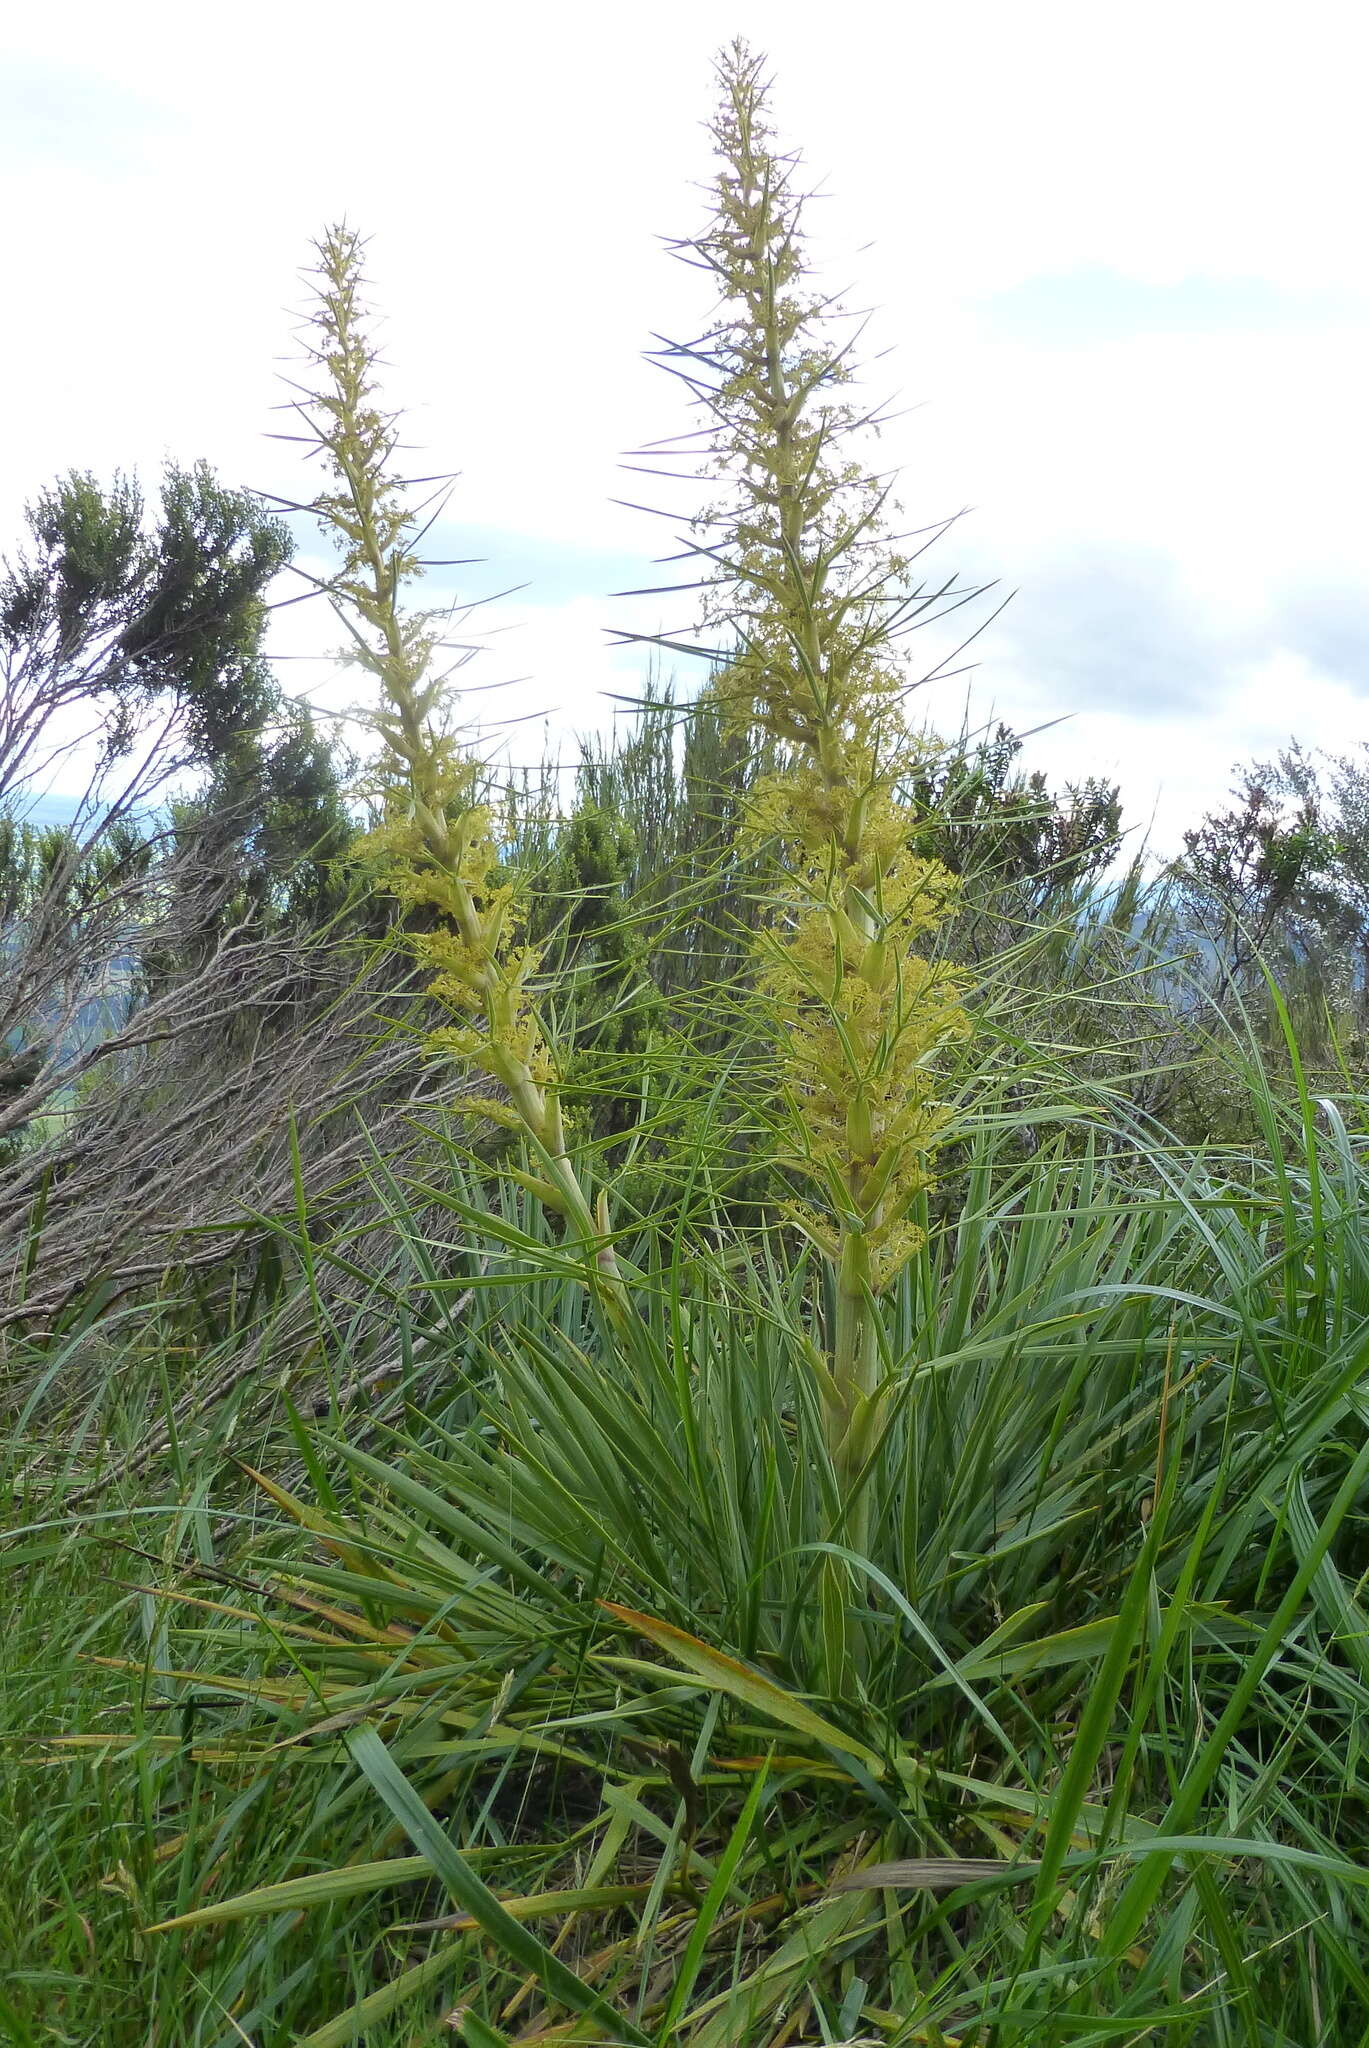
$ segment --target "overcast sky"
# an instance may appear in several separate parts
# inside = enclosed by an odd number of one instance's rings
[[[0,186],[6,314],[0,333],[5,415],[0,532],[13,537],[22,502],[63,468],[135,468],[150,482],[165,459],[207,457],[228,481],[298,491],[292,452],[267,440],[310,236],[342,215],[368,233],[397,397],[434,467],[461,471],[444,552],[486,556],[468,589],[529,588],[489,612],[493,646],[471,679],[521,678],[499,701],[510,714],[547,718],[554,744],[613,715],[607,692],[633,692],[641,663],[610,648],[607,626],[684,626],[687,612],[636,613],[607,594],[644,581],[670,530],[611,501],[643,489],[616,467],[622,452],[683,425],[678,388],[641,358],[653,332],[694,333],[707,314],[698,276],[671,262],[659,241],[701,221],[713,51],[739,31],[771,55],[777,120],[826,194],[812,219],[824,278],[872,309],[873,380],[907,408],[885,440],[910,524],[969,509],[939,550],[941,572],[995,580],[1013,601],[977,645],[970,715],[1026,727],[1064,718],[1031,752],[1055,777],[1112,772],[1162,844],[1225,790],[1233,762],[1288,740],[1347,749],[1369,737],[1369,256],[1363,224],[1369,133],[1363,109],[1367,19],[1360,5],[1090,4],[823,4],[415,4],[238,0],[226,6],[68,0],[0,12]],[[326,692],[335,629],[307,607],[281,616],[285,682]],[[959,724],[965,681],[928,697],[935,721]]]

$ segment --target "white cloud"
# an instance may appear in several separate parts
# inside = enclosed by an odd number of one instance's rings
[[[639,359],[652,331],[692,332],[703,314],[695,275],[665,260],[657,239],[698,220],[712,49],[739,28],[773,53],[781,124],[834,196],[815,211],[815,249],[877,314],[871,343],[897,352],[875,369],[921,406],[888,432],[911,520],[976,508],[940,552],[1031,596],[1081,555],[1118,564],[1121,582],[1161,555],[1186,595],[1190,662],[1212,661],[1212,703],[1143,718],[1128,710],[1126,663],[1092,702],[1085,667],[1053,657],[1072,622],[1038,600],[1039,630],[986,636],[978,689],[1019,721],[1053,713],[1051,678],[1069,668],[1072,723],[1043,742],[1052,762],[1116,763],[1139,812],[1164,778],[1166,816],[1220,796],[1230,759],[1261,746],[1280,706],[1306,738],[1357,739],[1363,715],[1350,678],[1325,667],[1353,643],[1294,637],[1299,681],[1279,665],[1302,590],[1346,612],[1369,551],[1361,484],[1369,454],[1361,207],[1369,150],[1360,106],[1364,26],[1351,1],[1285,9],[1165,0],[1141,13],[1072,0],[929,10],[854,3],[835,22],[814,0],[743,0],[673,11],[604,0],[571,11],[542,0],[513,11],[421,3],[393,21],[369,5],[243,0],[228,13],[139,0],[118,8],[73,0],[61,9],[6,11],[4,112],[28,95],[0,161],[10,313],[0,345],[8,407],[0,522],[12,532],[20,501],[64,466],[153,470],[166,455],[209,457],[232,480],[296,488],[293,451],[263,441],[309,234],[343,212],[370,231],[399,395],[435,465],[461,469],[454,516],[505,532],[510,582],[540,546],[638,555],[668,541],[670,529],[609,503],[645,488],[615,467],[620,452],[682,424],[676,388]],[[993,309],[1015,286],[1094,270],[1155,287],[1228,283],[1251,325],[1085,339],[1016,333]],[[598,633],[611,612],[590,587],[551,606],[521,598],[501,639],[523,714],[549,707],[573,730],[625,673]],[[1258,310],[1271,293],[1342,295],[1293,325]]]

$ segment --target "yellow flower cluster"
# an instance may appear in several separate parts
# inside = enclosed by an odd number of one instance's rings
[[[407,906],[436,912],[432,928],[411,933],[410,945],[421,965],[433,972],[428,992],[443,1006],[470,1019],[469,1025],[441,1027],[429,1035],[429,1047],[464,1059],[510,1090],[546,1089],[553,1079],[552,1062],[537,1024],[531,985],[541,959],[540,949],[518,942],[526,913],[511,882],[501,879],[489,808],[470,799],[471,770],[450,779],[451,802],[442,805],[442,858],[434,856],[434,834],[420,825],[411,802],[393,801],[391,817],[369,835],[364,849],[376,861],[389,892]],[[501,1123],[523,1123],[530,1099],[525,1094],[522,1114],[513,1114],[497,1100],[480,1104]],[[538,1138],[547,1136],[539,1117]]]
[[[366,847],[389,893],[409,908],[432,913],[407,935],[417,960],[432,973],[430,992],[460,1020],[429,1035],[432,1048],[458,1056],[499,1085],[507,1097],[466,1101],[528,1137],[539,1172],[509,1170],[593,1249],[596,1275],[619,1297],[605,1197],[591,1203],[568,1153],[551,1057],[537,1022],[533,990],[540,955],[521,938],[522,917],[513,886],[503,877],[490,811],[480,800],[479,772],[449,729],[454,690],[436,658],[442,644],[441,616],[401,602],[423,569],[417,548],[427,524],[391,463],[398,444],[396,417],[381,410],[377,395],[377,354],[362,301],[361,243],[354,231],[335,227],[318,243],[317,296],[308,354],[320,378],[302,406],[331,482],[310,507],[340,548],[340,567],[325,587],[350,634],[350,658],[378,681],[380,700],[371,721],[386,749],[377,776],[381,818]]]
[[[945,1127],[933,1059],[939,1048],[968,1029],[955,973],[920,956],[916,948],[943,923],[953,905],[956,881],[942,865],[915,853],[908,811],[885,789],[834,788],[812,769],[775,782],[763,794],[759,824],[780,829],[790,848],[790,868],[764,939],[764,988],[772,1010],[783,1093],[790,1113],[790,1161],[823,1190],[826,1214],[804,1204],[793,1213],[834,1264],[848,1264],[850,1282],[879,1293],[922,1242],[908,1214],[917,1196],[932,1183],[927,1161]]]
[[[947,916],[955,895],[952,875],[917,850],[916,819],[897,791],[916,750],[901,712],[910,681],[897,639],[935,600],[912,582],[912,559],[887,533],[888,486],[859,456],[861,437],[878,424],[849,401],[854,379],[849,346],[830,339],[836,306],[808,286],[794,158],[776,151],[758,60],[739,43],[721,58],[722,101],[712,129],[720,156],[712,220],[688,251],[714,278],[721,302],[715,324],[701,340],[675,350],[712,421],[706,468],[726,493],[698,523],[718,536],[697,549],[712,565],[703,616],[735,642],[713,688],[738,729],[764,731],[786,754],[786,769],[756,790],[751,832],[783,847],[783,873],[764,946],[764,987],[773,1014],[782,1090],[790,1112],[790,1156],[824,1197],[797,1212],[805,1229],[836,1267],[842,1303],[837,1378],[848,1406],[875,1369],[863,1303],[892,1280],[919,1243],[909,1211],[930,1180],[928,1160],[946,1124],[936,1098],[935,1053],[967,1028],[954,977],[918,951]]]

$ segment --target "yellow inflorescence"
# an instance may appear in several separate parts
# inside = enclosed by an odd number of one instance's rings
[[[428,992],[449,1011],[469,1017],[470,1024],[440,1027],[428,1035],[429,1048],[467,1061],[507,1088],[528,1084],[543,1090],[552,1079],[552,1062],[536,1021],[531,985],[541,959],[539,948],[517,942],[525,913],[513,885],[501,878],[488,807],[469,802],[445,820],[445,859],[436,858],[432,832],[423,830],[409,806],[395,805],[395,814],[369,835],[366,846],[380,868],[388,891],[404,904],[437,912],[434,928],[410,933],[409,944],[420,965],[432,973]],[[526,1121],[483,1097],[476,1106],[502,1123]]]
[[[924,606],[910,559],[887,531],[888,486],[858,455],[871,418],[850,401],[856,381],[848,347],[832,340],[838,308],[809,285],[793,159],[776,150],[758,60],[739,43],[720,60],[722,101],[712,129],[720,157],[712,219],[690,252],[712,275],[721,301],[713,328],[682,352],[713,420],[707,466],[725,492],[699,523],[726,541],[700,549],[714,565],[704,616],[735,643],[713,687],[738,730],[762,730],[785,752],[785,771],[759,785],[750,820],[753,835],[784,849],[773,920],[762,940],[765,992],[773,1014],[781,1089],[789,1114],[789,1158],[822,1193],[796,1214],[833,1263],[847,1307],[838,1373],[848,1409],[874,1367],[860,1302],[889,1284],[920,1242],[909,1211],[930,1182],[930,1158],[947,1125],[933,1070],[938,1049],[968,1030],[954,975],[922,954],[954,903],[954,877],[917,850],[917,819],[898,789],[918,751],[901,713],[910,678],[897,639]]]
[[[932,1182],[927,1162],[946,1124],[932,1059],[939,1048],[968,1029],[955,975],[914,950],[946,919],[956,885],[946,868],[913,852],[907,814],[880,792],[863,800],[863,828],[848,853],[841,842],[852,805],[839,791],[816,787],[811,810],[792,778],[786,788],[794,864],[764,944],[764,985],[774,1016],[782,1089],[791,1115],[790,1161],[822,1188],[827,1215],[805,1205],[796,1212],[807,1233],[837,1262],[852,1232],[863,1240],[861,1278],[875,1293],[885,1287],[922,1241],[908,1214],[915,1199]],[[773,824],[778,806],[766,805]]]
[[[379,405],[376,352],[362,299],[361,244],[354,232],[330,229],[318,246],[318,298],[309,353],[321,376],[309,413],[331,483],[312,508],[340,547],[341,565],[327,587],[350,633],[349,658],[379,682],[381,701],[371,720],[385,747],[375,786],[382,819],[363,844],[387,890],[405,907],[433,914],[406,935],[419,964],[431,972],[430,993],[462,1021],[430,1034],[432,1048],[462,1057],[508,1092],[508,1106],[496,1098],[477,1105],[552,1151],[573,1206],[579,1194],[564,1158],[564,1130],[552,1089],[552,1061],[535,1020],[532,987],[540,956],[520,939],[522,919],[514,890],[503,875],[489,808],[479,800],[479,771],[448,726],[454,692],[435,658],[443,642],[439,615],[401,602],[423,573],[416,545],[421,526],[407,485],[391,464],[397,445],[395,418]]]

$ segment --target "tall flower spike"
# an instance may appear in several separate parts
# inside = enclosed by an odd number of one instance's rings
[[[483,1070],[507,1095],[483,1106],[528,1138],[536,1171],[517,1175],[592,1256],[591,1273],[612,1302],[623,1299],[602,1196],[592,1207],[567,1150],[552,1055],[541,1033],[533,997],[537,950],[521,941],[522,910],[512,886],[501,876],[491,813],[478,799],[478,765],[463,754],[453,728],[456,693],[451,671],[437,665],[444,615],[405,603],[422,578],[421,537],[433,515],[396,471],[397,415],[381,409],[377,353],[364,300],[363,244],[354,230],[331,227],[316,245],[315,300],[307,352],[318,378],[299,405],[330,481],[310,507],[339,548],[341,563],[326,587],[348,632],[350,657],[377,680],[381,701],[372,722],[385,747],[380,772],[383,818],[369,841],[387,888],[402,902],[434,912],[430,929],[412,934],[415,957],[434,974],[430,991],[461,1021],[432,1033],[431,1044]]]
[[[883,1410],[875,1302],[922,1242],[914,1212],[946,1123],[936,1087],[937,1051],[968,1028],[953,975],[921,953],[954,904],[954,877],[917,851],[917,819],[898,792],[916,752],[902,709],[910,684],[900,636],[975,593],[915,582],[912,559],[887,532],[888,485],[859,459],[859,441],[879,423],[852,403],[853,370],[840,308],[813,291],[807,279],[795,158],[778,152],[767,115],[761,60],[737,42],[719,59],[720,107],[712,128],[719,164],[709,225],[677,252],[712,276],[721,306],[704,339],[664,351],[706,414],[704,472],[724,488],[697,523],[696,553],[709,565],[703,623],[737,642],[715,685],[738,725],[767,733],[787,751],[788,769],[761,784],[752,825],[784,848],[771,919],[762,939],[763,987],[773,1015],[790,1159],[813,1190],[794,1216],[831,1264],[837,1312],[822,1380],[834,1469],[846,1504],[845,1532],[860,1540],[859,1475],[881,1435]]]

